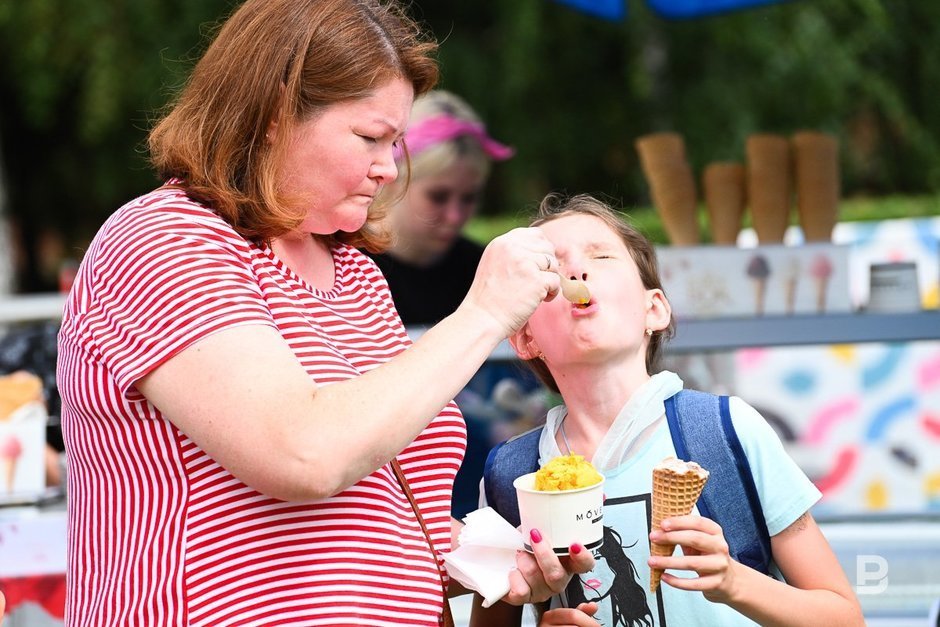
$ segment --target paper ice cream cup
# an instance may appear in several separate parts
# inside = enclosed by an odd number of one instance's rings
[[[530,531],[536,528],[549,543],[556,555],[568,555],[570,545],[578,543],[591,551],[603,544],[603,520],[604,480],[587,487],[562,491],[539,491],[535,489],[535,472],[518,477],[513,484],[516,490],[525,550],[532,552]]]

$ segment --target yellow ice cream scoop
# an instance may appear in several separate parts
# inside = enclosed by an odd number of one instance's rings
[[[559,491],[583,488],[599,483],[603,478],[590,462],[586,461],[582,455],[570,454],[565,456],[560,456],[553,459],[537,472],[535,478],[535,489],[539,491]]]

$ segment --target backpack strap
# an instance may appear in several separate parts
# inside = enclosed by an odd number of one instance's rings
[[[515,527],[521,525],[516,494],[513,482],[518,476],[539,470],[539,443],[543,427],[541,426],[509,439],[493,448],[488,455],[484,467],[484,488],[487,504]]]
[[[772,557],[769,534],[756,487],[746,455],[731,421],[729,398],[691,390],[683,390],[664,401],[669,429],[678,458],[694,461],[710,472],[710,477],[697,504],[702,515],[715,521],[721,526],[732,557],[737,561],[768,575]]]

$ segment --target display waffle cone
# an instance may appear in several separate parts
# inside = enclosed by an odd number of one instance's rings
[[[788,225],[791,206],[791,162],[789,141],[785,137],[769,134],[756,134],[748,137],[746,144],[747,166],[747,195],[753,227],[761,244],[781,243]]]
[[[704,198],[710,221],[712,240],[715,244],[726,245],[735,245],[740,228],[745,204],[745,170],[743,164],[731,162],[714,162],[705,167],[702,178]]]
[[[670,469],[655,468],[653,472],[652,505],[652,530],[660,529],[661,521],[670,517],[687,515],[691,512],[707,480],[707,476],[703,477],[696,473],[690,472],[680,474]],[[675,548],[674,544],[665,544],[651,543],[651,556],[671,556]],[[653,568],[651,572],[650,589],[654,593],[659,586],[664,569]]]
[[[694,177],[686,156],[684,141],[681,135],[667,132],[650,134],[638,138],[635,143],[640,159],[642,170],[649,184],[653,203],[663,222],[664,229],[671,243],[675,245],[696,245],[701,241],[697,215],[697,194]]]
[[[840,195],[840,174],[839,170],[838,141],[834,136],[825,133],[810,131],[802,131],[795,134],[791,140],[793,148],[798,214],[805,241],[831,241],[832,234],[837,218]]]

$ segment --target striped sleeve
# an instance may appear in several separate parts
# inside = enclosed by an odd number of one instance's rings
[[[247,244],[219,219],[204,209],[180,204],[123,213],[110,222],[99,246],[92,250],[95,292],[90,295],[87,329],[95,354],[100,357],[126,397],[135,399],[134,383],[173,356],[202,339],[220,330],[248,324],[275,325],[252,273]]]

